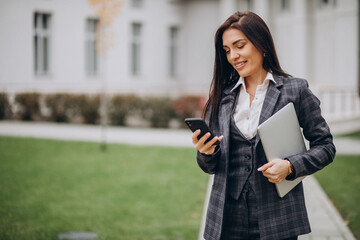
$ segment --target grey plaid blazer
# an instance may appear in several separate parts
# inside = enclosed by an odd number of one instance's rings
[[[270,81],[260,116],[259,125],[287,104],[293,101],[300,125],[303,129],[304,136],[310,143],[310,149],[305,153],[287,157],[294,167],[295,173],[294,178],[312,174],[332,162],[336,152],[331,133],[327,124],[321,115],[320,102],[310,90],[306,80],[289,77],[274,76],[276,84]],[[306,210],[302,183],[299,184],[283,198],[278,197],[274,184],[269,182],[260,172],[255,172],[255,192],[257,197],[259,218],[259,228],[261,239],[266,240],[282,239],[309,233],[310,227]],[[229,141],[230,119],[236,96],[231,90],[233,86],[229,86],[224,90],[220,105],[218,118],[216,122],[212,123],[212,130],[217,136],[224,135],[220,146],[213,155],[205,155],[197,152],[197,163],[203,171],[210,174],[215,174],[207,214],[204,238],[208,240],[219,240],[221,235],[225,202],[229,156]],[[260,166],[267,163],[266,157],[258,134],[256,140],[255,166]]]

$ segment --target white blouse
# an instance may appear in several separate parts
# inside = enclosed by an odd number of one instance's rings
[[[253,138],[256,134],[262,107],[269,84],[270,80],[276,83],[274,79],[272,73],[268,72],[264,81],[262,84],[257,86],[255,95],[250,107],[250,95],[246,91],[246,87],[243,79],[241,76],[235,87],[231,90],[233,91],[239,86],[241,87],[236,107],[234,113],[234,119],[237,126],[244,136],[249,140]]]

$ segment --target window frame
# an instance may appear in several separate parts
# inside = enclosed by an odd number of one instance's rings
[[[140,22],[132,22],[131,25],[131,35],[130,52],[130,56],[131,58],[130,63],[130,67],[131,75],[134,76],[140,76],[141,74],[141,58],[142,54],[141,50],[142,46],[142,40],[143,24]]]
[[[36,76],[45,76],[50,74],[51,70],[51,46],[52,40],[51,42],[52,26],[52,17],[51,13],[47,12],[35,11],[33,15],[33,71]]]
[[[180,27],[176,25],[174,25],[169,27],[169,61],[168,69],[170,77],[174,78],[178,77],[179,73],[179,52],[180,54],[179,47]]]
[[[89,17],[86,19],[85,28],[85,70],[87,75],[90,76],[98,76],[100,72],[100,60],[98,51],[97,46],[99,39],[98,41],[99,23],[99,19],[95,17]]]
[[[144,5],[144,0],[131,0],[131,7],[135,9],[142,9]]]

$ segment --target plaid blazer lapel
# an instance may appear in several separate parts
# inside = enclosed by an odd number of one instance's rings
[[[231,91],[231,89],[235,86],[233,85],[231,86],[226,88],[223,93],[223,96],[220,103],[219,114],[219,130],[220,130],[219,134],[223,135],[223,139],[221,142],[221,147],[222,145],[225,167],[225,172],[227,172],[229,154],[230,132],[230,127],[232,111],[235,103],[238,90]],[[223,180],[226,182],[226,179]]]
[[[273,113],[280,94],[280,90],[279,89],[283,84],[283,80],[280,78],[274,75],[274,80],[275,78],[276,83],[270,81],[266,95],[264,101],[260,116],[258,125],[259,125],[272,116]],[[260,139],[259,134],[257,134],[256,137],[256,144],[258,143]]]
[[[229,139],[230,123],[231,115],[234,105],[236,98],[236,90],[232,91],[231,90],[233,86],[231,88],[227,88],[224,92],[224,96],[221,101],[220,105],[219,118],[220,132],[224,137],[222,141],[223,142],[223,146],[228,146]]]

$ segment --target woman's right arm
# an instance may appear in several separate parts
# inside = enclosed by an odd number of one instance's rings
[[[199,133],[200,135],[200,130],[196,130],[192,135],[192,141],[194,145],[194,147],[197,151],[197,161],[200,168],[205,172],[210,174],[214,174],[216,172],[216,168],[220,154],[220,146],[212,145],[217,141],[221,141],[223,138],[223,136],[218,137],[216,136],[208,142],[205,145],[205,141],[210,137],[210,133],[205,134],[202,138],[198,139]]]

